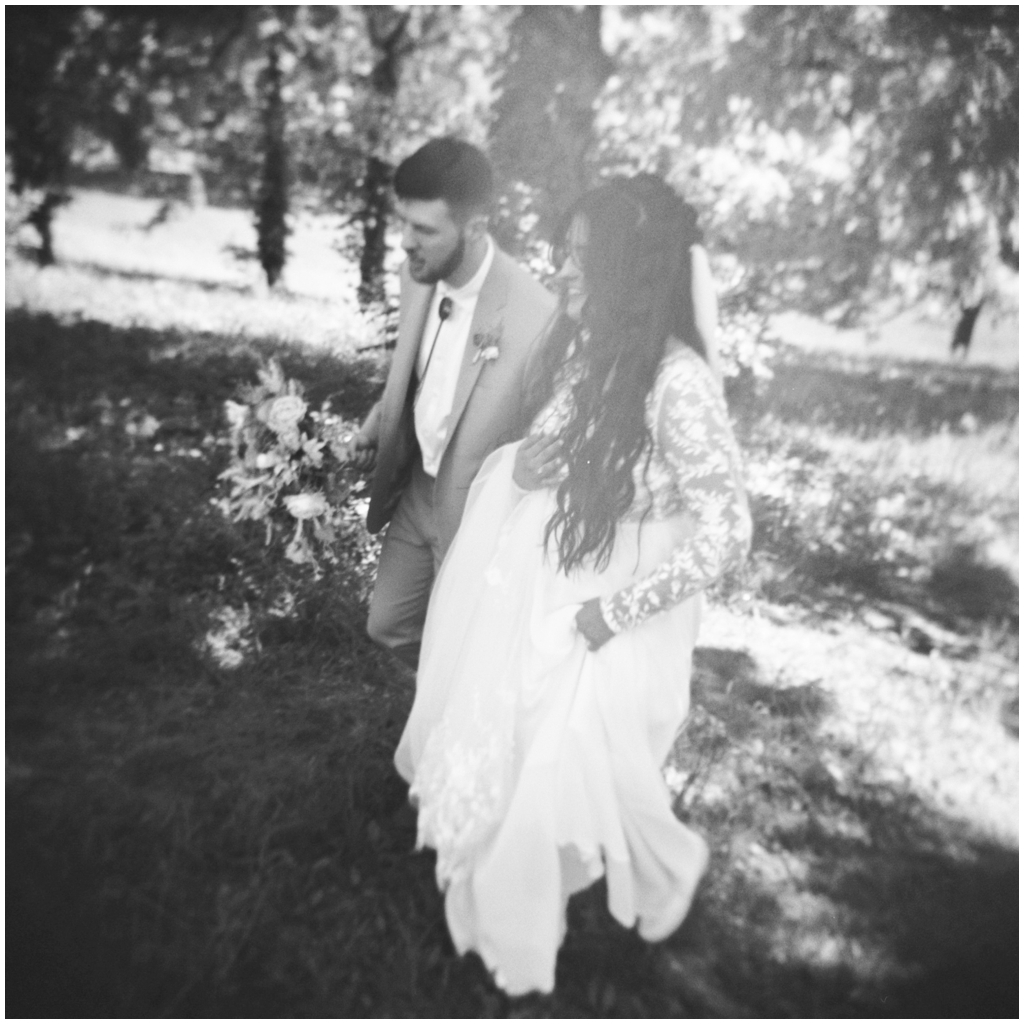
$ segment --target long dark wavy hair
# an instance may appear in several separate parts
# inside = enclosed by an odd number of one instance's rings
[[[635,498],[634,469],[640,457],[650,458],[653,443],[646,422],[646,403],[671,335],[708,358],[694,319],[690,247],[701,240],[694,210],[659,178],[645,173],[629,179],[613,179],[585,194],[564,216],[554,239],[556,256],[578,218],[587,225],[588,239],[579,255],[587,296],[579,323],[562,314],[552,326],[531,380],[531,408],[536,414],[550,398],[556,382],[568,371],[571,384],[571,416],[561,436],[561,455],[569,472],[557,490],[557,507],[545,530],[545,547],[555,541],[561,570],[567,573],[591,560],[598,570],[609,564],[617,525]]]

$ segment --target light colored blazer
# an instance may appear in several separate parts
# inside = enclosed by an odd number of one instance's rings
[[[479,294],[455,391],[447,443],[434,484],[434,508],[441,553],[445,553],[459,525],[470,485],[486,456],[504,444],[521,438],[527,429],[524,406],[527,361],[555,313],[556,298],[506,254],[496,248],[493,263]],[[434,287],[414,282],[404,264],[401,270],[400,318],[398,338],[383,394],[368,416],[361,431],[378,446],[367,521],[368,530],[375,533],[390,521],[419,453],[413,423],[412,402],[416,384],[414,367]],[[480,350],[497,347],[496,359],[477,358]]]

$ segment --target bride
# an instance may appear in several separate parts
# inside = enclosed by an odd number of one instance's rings
[[[690,670],[704,589],[745,556],[751,530],[736,444],[694,314],[694,254],[703,255],[690,210],[663,181],[644,175],[609,182],[587,193],[567,215],[560,236],[562,308],[533,370],[535,416],[529,438],[493,452],[473,483],[460,530],[440,571],[428,610],[414,705],[394,758],[418,809],[418,846],[434,847],[450,932],[458,952],[477,951],[507,993],[551,992],[569,897],[605,875],[611,915],[652,943],[670,936],[684,919],[709,856],[706,842],[674,816],[661,768],[688,711]]]

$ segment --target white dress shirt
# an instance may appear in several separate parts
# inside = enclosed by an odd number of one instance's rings
[[[452,288],[443,281],[438,282],[432,298],[420,344],[416,367],[417,376],[421,384],[415,407],[415,428],[425,472],[436,477],[450,432],[450,418],[457,383],[479,294],[493,262],[494,243],[487,237],[487,249],[481,265],[469,282],[459,288]],[[452,303],[451,313],[442,322],[438,311],[442,299],[448,297]]]

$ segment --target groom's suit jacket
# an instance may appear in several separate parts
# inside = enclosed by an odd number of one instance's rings
[[[525,372],[529,357],[554,313],[556,298],[496,246],[493,262],[479,294],[457,382],[449,424],[448,439],[434,485],[434,513],[441,552],[446,551],[458,528],[470,485],[486,456],[502,445],[522,437],[529,424],[524,422]],[[417,382],[415,366],[434,286],[415,283],[404,264],[401,270],[400,320],[397,343],[383,394],[363,425],[363,433],[377,441],[378,449],[367,521],[368,530],[375,533],[390,521],[419,453],[413,422],[413,400]],[[481,350],[497,348],[497,358],[485,359],[479,355]]]

